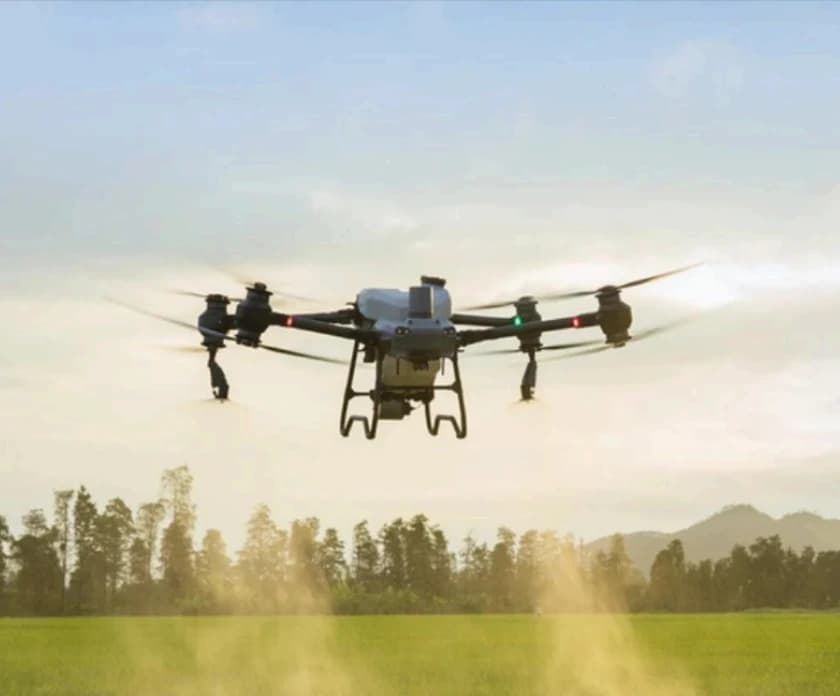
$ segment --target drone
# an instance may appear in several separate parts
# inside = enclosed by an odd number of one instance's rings
[[[272,295],[299,300],[306,298],[269,291],[265,283],[255,282],[247,287],[245,297],[239,299],[220,294],[202,294],[184,290],[178,293],[203,298],[206,305],[195,325],[120,303],[128,308],[198,332],[202,338],[201,346],[206,349],[213,397],[221,402],[229,399],[230,386],[216,356],[227,342],[297,358],[348,365],[345,361],[262,343],[262,336],[270,326],[336,337],[353,342],[340,413],[339,433],[346,438],[358,423],[368,440],[376,437],[380,421],[400,421],[422,405],[428,432],[436,437],[445,422],[451,425],[458,440],[467,436],[467,416],[458,358],[465,349],[484,342],[514,337],[519,347],[493,351],[481,355],[521,353],[527,360],[520,386],[521,401],[532,401],[537,383],[537,355],[545,351],[584,349],[564,356],[587,354],[625,346],[629,341],[646,338],[667,329],[669,325],[652,328],[631,337],[632,311],[620,297],[623,290],[689,270],[699,263],[617,285],[606,285],[594,290],[523,296],[515,299],[464,308],[464,312],[454,312],[444,278],[422,275],[419,284],[406,289],[363,288],[349,305],[335,311],[307,313],[275,312],[270,303]],[[598,302],[597,310],[564,317],[544,319],[537,311],[538,302],[580,298],[593,295]],[[542,336],[553,331],[599,327],[606,340],[585,340],[543,345]],[[457,402],[457,414],[432,413],[432,402],[440,391],[454,392]],[[374,365],[375,373],[372,389],[357,388],[356,368],[360,362]],[[351,413],[351,406],[358,398],[371,401],[370,413]],[[514,310],[513,316],[494,316],[483,312],[509,307]],[[451,365],[452,381],[442,382],[447,362]],[[236,305],[233,313],[228,311],[232,301]]]

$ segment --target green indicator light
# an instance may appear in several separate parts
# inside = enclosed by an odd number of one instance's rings
[[[513,322],[514,326],[521,326],[523,323],[522,317],[518,315],[514,317]]]

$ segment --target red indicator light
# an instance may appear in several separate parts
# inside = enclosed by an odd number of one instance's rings
[[[286,327],[292,327],[294,324],[294,318],[291,314],[286,317],[285,323]]]
[[[580,317],[576,316],[577,317],[573,317],[571,323],[572,323],[572,327],[576,328],[580,328],[581,326],[581,321]]]

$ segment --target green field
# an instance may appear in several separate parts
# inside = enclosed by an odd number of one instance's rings
[[[762,694],[840,694],[840,614],[743,614],[739,615],[533,616],[264,617],[172,618],[0,619],[0,692],[1,696],[138,694],[208,696],[284,694],[306,696],[318,694],[487,695],[520,694]]]

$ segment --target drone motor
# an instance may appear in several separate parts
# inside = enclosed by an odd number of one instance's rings
[[[226,296],[219,294],[211,294],[206,296],[206,309],[198,318],[197,324],[203,339],[201,344],[210,349],[217,349],[224,346],[224,334],[229,330],[231,317],[226,311],[230,301]]]
[[[605,336],[608,343],[618,347],[623,347],[630,338],[628,330],[632,323],[632,314],[630,306],[623,302],[620,297],[620,290],[614,286],[605,286],[599,290],[596,296],[599,304],[598,315],[598,323]]]
[[[261,335],[271,323],[272,309],[268,300],[272,294],[263,283],[257,282],[247,289],[247,294],[243,301],[238,304],[236,310],[236,324],[237,328],[236,341],[241,344],[254,347],[259,345]]]

